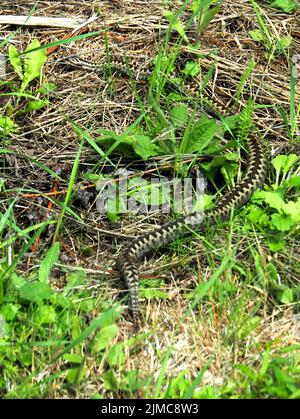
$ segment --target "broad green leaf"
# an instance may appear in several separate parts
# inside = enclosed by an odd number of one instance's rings
[[[46,254],[40,266],[39,271],[39,281],[42,282],[46,283],[48,280],[51,270],[53,266],[57,261],[58,260],[59,248],[60,247],[58,242],[57,242],[52,245],[52,246],[46,253]]]
[[[146,288],[141,291],[141,297],[144,298],[149,299],[147,300],[154,299],[165,300],[170,298],[169,294],[166,292],[158,288],[154,288]]]
[[[57,314],[55,308],[52,306],[43,304],[39,306],[35,312],[35,320],[39,325],[48,324],[52,324],[56,322],[57,320]]]
[[[117,334],[118,330],[116,324],[111,324],[113,325],[110,325],[100,329],[96,334],[93,341],[92,349],[92,353],[97,353],[102,350],[106,348],[115,338]]]
[[[112,366],[118,366],[124,364],[126,357],[124,350],[124,343],[122,342],[120,343],[118,343],[111,348],[108,354],[107,358],[107,362]]]
[[[10,62],[18,76],[22,81],[23,79],[23,72],[22,65],[19,52],[17,50],[14,46],[15,45],[10,45],[8,50]]]
[[[95,183],[99,181],[99,185],[96,184],[96,190],[99,191],[103,185],[102,183],[103,179],[108,178],[106,179],[111,179],[113,182],[113,177],[111,176],[107,176],[107,177],[101,174],[98,174],[90,172],[87,172],[83,174],[84,178],[92,182],[96,182]]]
[[[237,164],[231,163],[227,161],[225,161],[221,168],[221,172],[225,180],[226,184],[230,185],[231,184],[233,179],[237,173],[239,165]]]
[[[11,277],[13,285],[13,286],[16,290],[20,290],[20,288],[24,285],[28,283],[26,279],[24,277],[20,276],[19,276],[15,273],[13,273]]]
[[[203,116],[195,123],[190,132],[189,135],[185,150],[183,151],[186,153],[200,152],[200,153],[204,151],[208,146],[212,140],[215,134],[217,126],[215,120],[210,120],[205,116]]]
[[[118,388],[119,388],[119,383],[116,377],[116,375],[113,369],[111,368],[109,368],[106,372],[102,373],[101,379],[106,390],[112,390]]]
[[[107,217],[109,220],[110,221],[114,223],[120,219],[120,217],[117,213],[108,211],[106,213]]]
[[[32,282],[31,283],[27,283],[20,287],[20,297],[31,302],[40,302],[44,300],[49,300],[53,294],[53,291],[46,282]]]
[[[210,162],[204,162],[200,164],[201,169],[202,169],[209,180],[213,181],[215,175],[219,167],[220,167],[224,164],[225,160],[226,160],[224,156],[217,156],[219,157],[214,157],[212,161]]]
[[[8,87],[11,91],[16,91],[18,89],[16,85],[10,81],[6,80],[0,80],[0,87],[4,86]],[[12,109],[12,107],[9,108]]]
[[[237,169],[237,165],[230,162],[233,161],[237,161],[239,158],[237,153],[226,153],[225,155],[215,156],[211,162],[201,163],[201,168],[205,173],[206,176],[212,181],[218,169],[220,169],[226,181],[229,183],[232,178],[236,173]]]
[[[293,186],[296,187],[300,186],[300,176],[298,175],[292,175],[288,181],[286,182],[289,186]]]
[[[150,157],[159,155],[162,152],[160,148],[156,145],[151,142],[150,137],[149,137],[145,135],[138,134],[131,137],[130,137],[132,141],[132,146],[136,154],[137,154],[142,157],[143,160],[147,160]]]
[[[30,101],[26,107],[23,111],[22,113],[29,112],[32,110],[37,110],[42,108],[48,105],[49,104],[49,100],[45,99],[41,100],[34,101]]]
[[[300,199],[299,197],[297,201],[290,201],[284,205],[282,209],[285,214],[290,215],[295,225],[299,220],[300,222]]]
[[[51,301],[53,304],[53,305],[61,307],[67,309],[75,306],[71,300],[68,293],[66,292],[67,296],[60,294],[57,293],[52,296]],[[76,309],[77,307],[77,302],[76,304]]]
[[[115,323],[118,318],[119,318],[122,311],[122,307],[118,304],[114,304],[113,306],[104,312],[99,315],[98,318],[93,320],[90,325],[91,329],[95,324],[95,326],[103,328],[111,325]]]
[[[183,26],[178,18],[175,21],[173,13],[167,10],[164,10],[163,12],[163,16],[170,22],[171,26],[172,29],[178,32],[178,33],[187,43],[189,42],[187,37],[185,33],[184,26]]]
[[[23,80],[20,91],[24,91],[30,82],[35,79],[40,77],[41,69],[47,58],[46,50],[44,49],[35,51],[25,54],[24,63],[25,68]],[[31,50],[40,46],[39,40],[34,39],[27,48],[25,52]]]
[[[21,305],[15,304],[8,303],[10,304],[5,304],[0,308],[0,312],[2,316],[4,316],[6,322],[14,320],[17,315]]]
[[[170,112],[170,118],[173,125],[173,126],[177,127],[181,127],[187,122],[189,114],[188,109],[186,105],[180,103],[174,106],[173,107]]]
[[[10,118],[6,116],[5,117],[1,116],[0,117],[0,127],[4,130],[5,134],[9,134],[13,132],[16,132],[16,126],[13,120]],[[1,134],[1,129],[0,131],[0,136]]]
[[[149,206],[158,206],[170,201],[170,186],[168,181],[164,182],[163,178],[157,182],[151,181],[151,184],[144,179],[130,179],[128,183],[128,196],[133,199],[142,204]]]
[[[130,179],[128,182],[128,196],[129,200],[128,202],[129,206],[131,209],[133,208],[135,203],[134,201],[138,202],[142,204],[148,205],[150,200],[149,196],[150,194],[150,186],[146,180],[144,179],[139,178],[135,179]]]
[[[187,75],[188,76],[193,76],[193,77],[199,73],[200,69],[199,65],[197,62],[193,61],[188,61],[185,65],[184,70],[183,68],[183,73]]]
[[[147,160],[149,157],[156,156],[162,153],[162,150],[156,145],[152,143],[150,137],[140,134],[130,135],[122,134],[124,135],[119,135],[112,131],[102,130],[100,131],[104,134],[102,137],[98,137],[97,140],[108,144],[112,144],[108,153],[112,151],[117,148],[124,151],[128,153],[129,147],[138,155],[144,160]]]
[[[294,39],[290,36],[284,36],[279,39],[279,41],[281,48],[285,49],[286,48],[290,46],[293,40]]]
[[[182,100],[182,95],[179,94],[174,92],[172,92],[168,94],[168,98],[170,101],[177,102],[181,100]]]
[[[267,371],[270,364],[270,349],[268,348],[266,348],[265,353],[264,351],[261,363],[261,366],[259,372],[258,379],[261,380],[265,375]]]
[[[78,311],[80,311],[84,313],[91,313],[95,308],[95,300],[91,299],[84,299],[80,301],[78,301],[76,302],[76,306]]]
[[[292,0],[276,0],[270,4],[271,7],[281,9],[285,12],[288,13],[295,11],[299,8],[299,4],[296,1]]]
[[[67,381],[71,384],[78,383],[80,383],[85,377],[85,369],[80,366],[81,367],[72,368],[68,369],[66,376]]]
[[[278,298],[281,303],[286,304],[291,304],[294,302],[293,293],[293,289],[286,287],[288,286],[283,286],[282,289],[278,289],[276,293]]]
[[[267,262],[266,269],[267,271],[271,280],[275,282],[273,283],[277,283],[278,279],[278,273],[276,269],[276,268],[273,263],[269,262],[268,264]]]
[[[276,189],[278,190],[270,192],[268,191],[260,191],[259,195],[264,201],[266,203],[272,208],[276,209],[280,213],[285,204],[284,200],[282,196],[282,193],[280,189]],[[257,193],[256,196],[258,195]]]
[[[203,211],[205,206],[204,201],[204,197],[202,194],[201,196],[197,196],[195,200],[193,200],[192,209],[191,213],[192,212],[198,212]]]
[[[78,354],[74,353],[68,353],[63,355],[63,359],[71,363],[77,364],[81,364],[82,360],[82,356]]]
[[[277,213],[271,215],[272,224],[276,227],[277,230],[282,231],[288,231],[294,224],[292,219],[290,215],[282,214],[277,214]]]
[[[240,161],[240,157],[239,157],[238,153],[234,152],[229,152],[224,155],[226,159],[226,161],[234,162],[238,162]]]
[[[36,93],[41,93],[45,95],[46,95],[57,90],[57,85],[54,83],[50,83],[50,82],[48,83],[43,83],[43,84],[40,88],[36,90]]]
[[[214,7],[204,10],[201,21],[199,23],[199,29],[201,33],[208,25],[221,8],[219,6],[215,6],[217,7]]]
[[[249,31],[249,34],[253,40],[258,41],[263,41],[264,39],[264,37],[262,33],[258,28],[257,30],[253,30]]]
[[[255,223],[262,225],[267,225],[269,220],[269,218],[268,216],[263,209],[255,205],[251,205],[247,208],[248,210],[248,212],[246,216],[247,219],[252,222]]]
[[[161,184],[152,183],[150,184],[149,193],[149,198],[148,205],[154,205],[154,206],[158,205],[162,205],[168,202],[170,202],[170,189],[167,185],[162,182]]]
[[[116,214],[125,213],[127,209],[125,197],[123,198],[124,197],[114,198],[113,196],[107,200],[105,207],[105,211],[111,220],[111,221],[115,221],[119,218]]]
[[[275,168],[277,177],[278,177],[281,171],[285,174],[289,171],[294,164],[298,161],[299,157],[295,154],[292,154],[288,155],[279,155],[272,159],[272,164]]]
[[[226,131],[230,131],[237,127],[237,126],[240,122],[240,115],[238,114],[236,115],[231,115],[227,117],[224,118],[224,124],[220,125],[221,128],[226,132]],[[227,145],[226,146],[227,148]]]
[[[284,249],[286,244],[285,240],[281,239],[283,240],[274,241],[270,241],[268,242],[268,246],[271,251],[276,252]]]

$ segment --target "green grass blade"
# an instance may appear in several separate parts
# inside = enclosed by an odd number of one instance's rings
[[[68,206],[74,186],[77,174],[80,158],[81,153],[83,145],[83,140],[80,144],[78,151],[76,155],[72,170],[68,187],[64,203],[66,207],[67,206]],[[57,223],[56,230],[54,234],[53,241],[55,242],[58,238],[59,232],[65,212],[65,208],[63,208],[60,213]]]
[[[48,43],[35,48],[33,48],[29,50],[24,52],[23,54],[26,54],[41,50],[46,49],[57,46],[66,44],[80,40],[88,38],[102,34],[102,33],[107,31],[107,29],[102,29],[104,30],[101,30],[84,34],[78,35],[65,39]]]
[[[74,128],[76,133],[85,140],[98,152],[100,156],[106,160],[107,162],[113,166],[115,166],[113,162],[108,158],[107,153],[103,152],[101,149],[89,134],[84,130],[76,123],[66,116],[66,118],[71,124]]]
[[[13,272],[18,262],[28,251],[36,240],[42,233],[47,226],[49,225],[49,221],[46,222],[41,224],[37,231],[21,250],[17,257],[16,256],[13,262],[7,269],[0,273],[0,281],[2,280],[12,272]]]
[[[164,380],[167,367],[167,364],[171,354],[171,348],[168,348],[168,349],[164,357],[160,371],[158,378],[156,382],[155,389],[153,396],[154,399],[160,398],[159,397],[162,385]]]
[[[4,248],[12,244],[17,240],[21,238],[23,238],[31,240],[29,234],[33,231],[34,231],[43,227],[43,228],[49,225],[56,224],[56,221],[52,220],[48,220],[45,222],[40,223],[30,226],[23,230],[22,230],[16,226],[15,227],[16,231],[17,229],[17,234],[16,234],[8,239],[5,240],[0,243],[0,249]]]

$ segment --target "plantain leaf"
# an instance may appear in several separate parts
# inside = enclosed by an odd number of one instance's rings
[[[29,51],[40,46],[39,41],[35,39],[29,45],[25,52],[26,54],[24,59],[25,71],[23,81],[21,87],[21,91],[24,91],[30,82],[36,78],[40,78],[41,69],[47,58],[46,51],[44,49],[28,52]]]
[[[53,245],[47,252],[45,257],[42,262],[39,269],[39,282],[45,283],[48,282],[48,279],[53,266],[57,261],[59,252],[59,243],[57,242],[53,244]]]
[[[22,65],[19,53],[15,47],[14,45],[10,45],[9,48],[8,52],[9,54],[9,58],[10,62],[14,69],[17,74],[22,81],[23,79],[23,72]]]

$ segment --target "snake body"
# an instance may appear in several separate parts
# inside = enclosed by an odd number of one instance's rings
[[[203,215],[201,212],[194,212],[161,226],[158,229],[139,236],[129,245],[123,250],[117,260],[117,268],[124,279],[130,294],[131,306],[133,321],[136,326],[139,324],[139,303],[138,299],[139,281],[139,277],[137,264],[138,260],[150,251],[154,249],[170,243],[183,233],[188,227],[196,228],[199,231],[204,230]],[[257,188],[263,184],[266,174],[266,167],[264,154],[264,150],[261,143],[256,136],[252,135],[245,140],[248,153],[248,166],[247,171],[243,179],[217,202],[213,208],[205,211],[205,224],[213,225],[218,220],[225,220],[229,218],[233,208],[238,208],[244,205],[249,199]]]
[[[187,215],[182,215],[177,219],[161,226],[156,230],[140,235],[133,241],[123,249],[117,259],[116,266],[121,275],[125,281],[130,295],[130,306],[132,313],[133,324],[137,327],[139,324],[139,301],[138,296],[139,284],[138,261],[146,254],[154,249],[170,243],[179,236],[181,236],[188,228],[194,228],[200,231],[204,231],[203,214],[200,212],[194,212]],[[216,220],[225,220],[229,218],[233,210],[243,206],[250,198],[256,189],[262,185],[265,179],[266,173],[266,164],[263,146],[256,134],[251,134],[245,140],[245,144],[248,154],[247,169],[244,178],[232,188],[229,192],[222,196],[212,209],[205,211],[205,225],[210,225],[215,224]],[[92,64],[75,56],[68,57],[67,63],[97,72],[102,71],[98,65]],[[112,68],[123,73],[128,73],[128,64],[118,60],[110,63]],[[140,70],[140,74],[144,77],[150,73],[148,70],[144,71]],[[209,99],[207,102],[211,108],[217,108]],[[218,107],[218,113],[227,113]]]

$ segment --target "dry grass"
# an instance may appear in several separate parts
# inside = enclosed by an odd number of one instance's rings
[[[206,264],[202,246],[194,241],[189,243],[191,251],[188,255],[176,256],[169,253],[144,265],[143,276],[156,275],[166,279],[170,300],[156,303],[151,300],[143,305],[145,325],[142,331],[149,334],[138,351],[130,351],[125,367],[128,371],[141,369],[145,377],[150,373],[156,378],[161,368],[162,356],[169,347],[173,348],[167,364],[167,376],[175,377],[182,371],[195,378],[201,368],[210,360],[210,365],[204,376],[204,384],[221,385],[228,376],[234,377],[233,364],[242,363],[253,365],[259,360],[260,348],[269,340],[278,342],[279,346],[300,342],[299,318],[290,307],[261,311],[262,320],[258,329],[245,340],[241,347],[236,339],[228,343],[227,326],[233,307],[224,307],[221,318],[219,307],[211,314],[212,306],[208,301],[196,314],[190,314],[179,327],[178,322],[186,308],[186,301],[182,296],[184,290],[189,290],[202,281],[206,281],[212,274]],[[82,127],[88,128],[90,135],[95,138],[100,127],[121,133],[138,117],[140,110],[128,78],[115,75],[114,96],[110,96],[107,79],[92,73],[67,67],[59,63],[64,57],[75,54],[92,61],[106,55],[103,35],[63,45],[48,58],[43,70],[47,80],[58,86],[49,106],[45,110],[26,115],[20,123],[18,132],[11,140],[11,149],[17,153],[9,160],[7,188],[27,188],[37,191],[39,197],[20,196],[17,205],[20,226],[28,225],[30,220],[41,221],[47,217],[47,199],[43,194],[51,192],[52,185],[46,173],[27,160],[29,156],[60,174],[63,179],[58,188],[63,192],[67,189],[70,171],[78,148],[78,138],[64,117],[66,115]],[[287,136],[281,115],[276,110],[276,105],[289,109],[290,76],[286,57],[280,56],[270,63],[266,61],[264,48],[249,37],[249,30],[257,28],[255,13],[247,0],[237,1],[224,1],[221,10],[202,36],[198,54],[205,57],[199,61],[204,75],[215,62],[216,71],[214,78],[207,87],[215,98],[226,106],[230,101],[251,58],[255,59],[256,65],[249,81],[251,92],[257,103],[273,105],[256,111],[254,118],[271,156],[294,149]],[[98,288],[98,276],[103,277],[101,294],[111,301],[117,300],[122,285],[113,269],[113,256],[121,250],[123,238],[130,238],[147,228],[148,218],[127,219],[111,224],[104,215],[98,213],[93,202],[84,207],[77,200],[72,207],[86,223],[84,228],[69,216],[64,219],[61,261],[67,271],[81,266],[89,274],[91,291]],[[83,1],[79,2],[39,1],[35,15],[89,18],[93,12],[98,14],[98,19],[88,28],[92,31],[109,27],[108,40],[111,51],[125,51],[128,57],[144,57],[146,63],[157,53],[160,43],[157,31],[167,28],[167,21],[162,17],[164,6],[162,1],[152,2],[126,0],[118,1]],[[23,27],[19,29],[11,42],[20,50],[25,49],[32,38],[37,38],[44,44],[61,39],[67,35],[65,29]],[[300,54],[299,16],[292,16],[270,9],[268,15],[280,36],[293,35],[291,55]],[[81,174],[99,160],[99,155],[87,146],[81,156],[78,188],[94,191],[82,179]],[[101,389],[95,378],[103,373],[105,366],[101,364],[94,370],[90,359],[91,371],[79,393],[87,396]],[[4,1],[2,5],[2,14],[28,14],[35,2]],[[119,322],[119,342],[131,335],[131,324],[124,319]],[[25,274],[31,271],[36,264],[36,255],[29,255],[22,269]],[[40,255],[51,244],[52,230],[43,238],[39,249]],[[221,249],[226,239],[226,231],[217,230],[221,236],[213,240],[217,249]],[[16,28],[1,26],[0,39],[8,38]],[[58,389],[53,388],[53,396],[68,397]],[[200,275],[197,279],[188,266],[192,263]],[[51,215],[56,220],[60,208],[53,207]],[[86,256],[81,250],[88,246],[92,256]],[[248,301],[247,309],[250,314],[255,301]],[[207,52],[217,48],[218,56],[210,56]],[[116,159],[115,169],[127,164]],[[144,85],[137,84],[140,94],[145,90]],[[151,223],[160,222],[159,217],[154,215]],[[191,54],[188,48],[184,46],[181,53]],[[266,250],[261,246],[261,254],[267,258]],[[238,258],[243,264],[243,251]],[[60,276],[60,266],[54,271]],[[263,294],[262,299],[267,301],[268,297]],[[297,103],[300,98],[298,88]],[[11,72],[8,77],[15,77]]]

